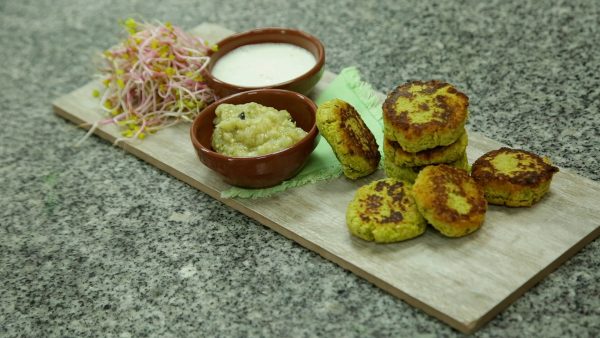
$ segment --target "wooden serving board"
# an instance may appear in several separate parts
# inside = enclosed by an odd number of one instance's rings
[[[345,211],[357,188],[373,180],[384,176],[381,171],[367,178],[353,182],[342,177],[328,181],[292,189],[267,199],[222,199],[219,194],[228,187],[218,175],[201,164],[196,156],[189,137],[189,125],[179,125],[159,132],[141,142],[120,144],[125,150],[228,205],[300,244],[362,277],[408,303],[466,333],[474,332],[531,287],[600,234],[600,184],[562,169],[555,177],[550,192],[541,202],[531,208],[490,207],[483,227],[472,235],[457,239],[448,239],[430,229],[421,237],[404,242],[382,246],[351,237],[345,226]],[[98,82],[92,82],[58,99],[53,104],[56,114],[86,128],[103,116],[98,106],[98,101],[91,94],[93,89],[101,87]],[[479,134],[471,133],[467,152],[470,162],[489,150],[500,148],[501,144]],[[215,25],[206,24],[195,28],[195,32],[211,41],[218,41],[232,32]],[[115,125],[100,127],[95,134],[112,142],[119,134]],[[327,71],[315,90],[315,96],[336,76]]]

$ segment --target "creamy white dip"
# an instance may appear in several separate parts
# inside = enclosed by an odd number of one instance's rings
[[[259,43],[241,46],[235,49],[226,54],[217,61],[212,70],[212,75],[216,78],[227,83],[247,87],[261,87],[274,85],[288,81],[305,73],[313,67],[316,63],[314,55],[307,50],[296,45],[284,43]]]

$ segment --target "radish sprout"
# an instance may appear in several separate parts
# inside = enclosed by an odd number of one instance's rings
[[[216,45],[211,46],[201,38],[189,34],[168,22],[154,24],[137,22],[130,18],[123,23],[128,33],[127,37],[121,44],[104,52],[103,57],[104,63],[100,70],[104,91],[93,90],[92,96],[100,98],[101,107],[112,117],[95,123],[79,144],[87,138],[98,126],[113,123],[122,127],[121,137],[115,140],[115,144],[126,139],[143,139],[149,134],[184,121],[192,121],[206,105],[217,99],[212,90],[208,87],[201,74],[209,60],[208,51],[217,49]]]

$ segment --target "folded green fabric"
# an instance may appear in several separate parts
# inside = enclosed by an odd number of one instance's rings
[[[374,135],[381,151],[383,142],[383,131],[381,103],[370,85],[361,80],[359,70],[353,66],[342,70],[326,89],[319,94],[315,101],[317,105],[334,98],[339,98],[351,104],[360,113],[362,118]],[[227,198],[264,198],[291,188],[337,177],[342,174],[342,169],[330,146],[325,139],[321,138],[320,142],[299,174],[292,178],[273,187],[261,189],[248,189],[236,187],[232,187],[222,192],[220,197]]]

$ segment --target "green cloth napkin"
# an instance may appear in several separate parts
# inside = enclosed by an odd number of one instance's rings
[[[383,142],[383,129],[381,103],[370,85],[362,81],[358,69],[354,67],[349,67],[342,70],[326,89],[321,92],[315,100],[317,105],[334,98],[339,98],[351,104],[360,113],[362,118],[374,135],[381,151]],[[248,189],[236,187],[232,187],[222,192],[220,197],[227,198],[264,198],[291,188],[337,177],[342,174],[342,169],[330,146],[325,139],[321,138],[320,142],[299,174],[292,178],[273,187],[261,189]]]

